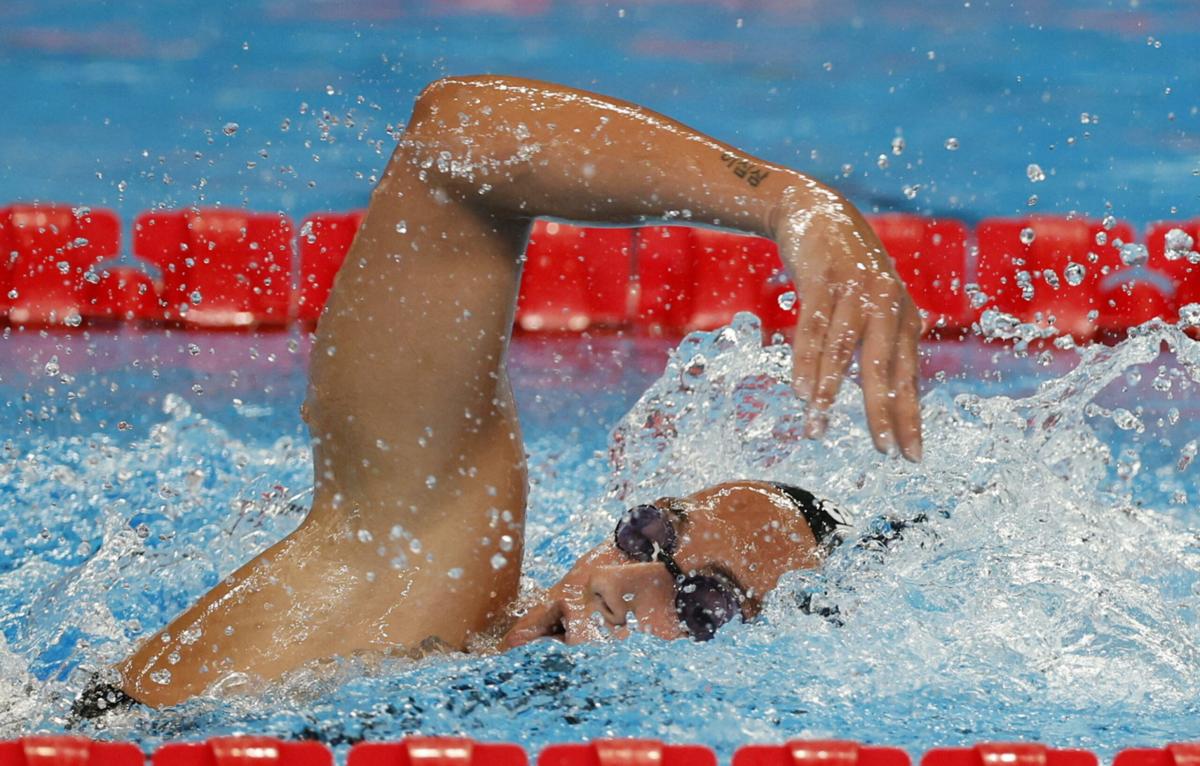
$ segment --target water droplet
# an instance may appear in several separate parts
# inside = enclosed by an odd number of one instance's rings
[[[903,152],[906,146],[905,141],[903,137],[897,136],[892,139],[891,144],[891,150],[893,155],[900,156]]]
[[[1179,309],[1179,326],[1184,327],[1196,327],[1200,326],[1200,303],[1190,303],[1183,306]]]
[[[411,552],[415,554],[419,554],[422,549],[422,545],[419,539],[413,538],[409,544],[409,548]]]
[[[1114,216],[1110,215],[1106,215],[1102,220],[1102,224],[1103,228],[1107,231],[1111,231],[1115,227],[1117,222]]]
[[[395,227],[395,231],[399,234],[403,234],[407,233],[407,225],[405,220],[401,220],[396,223]]]
[[[232,137],[236,134],[240,126],[235,122],[227,122],[222,129],[224,135]]]
[[[794,308],[797,302],[797,293],[793,290],[789,290],[779,295],[777,299],[777,303],[780,308],[786,311],[789,311]]]
[[[437,477],[433,475],[428,475],[425,480],[425,485],[430,489],[434,489],[437,484]]]
[[[202,299],[202,295],[199,290],[195,290],[189,294],[189,299],[193,305],[197,305],[201,303]]]
[[[1086,268],[1081,264],[1073,262],[1069,262],[1064,270],[1064,276],[1069,285],[1074,286],[1078,286],[1083,282],[1086,275]]]
[[[45,364],[44,369],[46,375],[50,377],[57,376],[61,370],[57,355],[55,355]]]
[[[356,534],[358,540],[363,543],[370,543],[373,539],[373,535],[369,530],[365,529],[359,529]]]
[[[187,353],[192,356],[196,356],[200,354],[201,350],[200,346],[194,343],[189,343],[187,347]]]
[[[1031,227],[1024,227],[1019,234],[1020,241],[1025,245],[1030,245],[1036,240],[1036,233]]]
[[[170,671],[166,669],[160,669],[150,673],[149,676],[151,680],[160,685],[166,685],[170,684],[172,677]]]
[[[1036,163],[1031,163],[1027,166],[1026,175],[1030,182],[1036,183],[1044,181],[1046,176],[1042,168]]]
[[[464,573],[463,569],[459,567],[455,567],[447,571],[447,575],[450,579],[457,580],[461,579]]]
[[[505,552],[512,552],[514,545],[514,540],[512,536],[506,534],[501,536],[499,544],[500,549]]]
[[[1177,260],[1188,258],[1195,244],[1193,238],[1185,231],[1174,227],[1166,233],[1164,240],[1165,247],[1164,255],[1167,260]]]
[[[889,159],[886,154],[880,154],[877,158],[876,163],[877,167],[881,169],[885,169],[889,167],[890,163]]]
[[[956,151],[959,147],[959,140],[955,137],[950,137],[946,139],[944,146],[946,150],[951,151]]]
[[[913,184],[911,185],[906,185],[902,187],[902,192],[905,197],[910,200],[915,199],[921,187],[919,184]]]
[[[1148,260],[1149,255],[1146,246],[1138,243],[1123,243],[1120,248],[1120,256],[1123,263],[1127,266],[1137,266],[1145,264]]]
[[[19,297],[19,293],[17,289],[13,288],[7,294],[8,299],[16,299]]]
[[[490,562],[493,570],[501,570],[508,562],[507,558],[502,553],[497,553],[492,556]]]

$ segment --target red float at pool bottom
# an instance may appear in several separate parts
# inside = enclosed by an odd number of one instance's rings
[[[710,748],[694,745],[668,745],[656,740],[617,739],[594,741],[588,744],[573,744],[551,745],[540,752],[536,766],[718,766],[715,754]]]
[[[349,213],[320,213],[307,216],[302,224],[298,241],[300,261],[299,283],[295,312],[297,319],[306,323],[315,323],[320,316],[328,300],[337,272],[341,267],[359,229],[364,215],[364,211],[353,211]]]
[[[479,743],[465,738],[409,737],[398,743],[361,743],[351,748],[346,766],[527,766],[528,758],[520,746],[509,744]]]
[[[633,230],[626,228],[601,228],[577,226],[553,221],[538,220],[534,223],[527,246],[516,312],[516,326],[522,330],[549,332],[578,332],[599,327],[618,327],[626,323],[629,313],[633,239]]]
[[[0,766],[144,766],[144,757],[138,746],[128,743],[99,742],[81,737],[65,736],[29,736],[18,740],[0,741]]]
[[[164,745],[155,751],[151,759],[151,766],[333,766],[333,758],[328,748],[318,742],[306,741],[292,742],[269,737],[243,736],[210,739],[202,743],[172,743]]]
[[[1200,743],[1174,743],[1160,749],[1126,749],[1117,754],[1111,766],[1200,766]]]
[[[166,308],[166,319],[191,326],[217,328],[285,325],[289,318],[293,226],[289,218],[280,214],[221,209],[197,209],[143,213],[135,221],[134,254],[159,266],[162,272],[162,298]]]
[[[1123,267],[1116,241],[1133,242],[1133,233],[1128,224],[1119,223],[1106,228],[1102,223],[1083,219],[1037,216],[1020,219],[987,219],[978,225],[978,286],[989,299],[986,305],[1017,317],[1021,321],[1049,324],[1052,316],[1056,327],[1082,340],[1090,339],[1097,329],[1096,321],[1089,314],[1100,309],[1100,287],[1105,276]]]
[[[1098,766],[1098,758],[1091,751],[1072,749],[1053,749],[1037,743],[987,743],[968,748],[938,748],[926,752],[920,762],[920,766]]]
[[[793,741],[783,745],[749,745],[736,750],[732,760],[732,766],[912,766],[907,754],[899,748],[862,746],[855,742],[843,741]]]
[[[102,261],[118,254],[120,247],[120,222],[112,211],[55,205],[14,205],[0,210],[0,252],[5,256],[0,262],[0,307],[6,311],[10,325],[77,324],[86,311],[85,289],[96,274],[94,267]]]

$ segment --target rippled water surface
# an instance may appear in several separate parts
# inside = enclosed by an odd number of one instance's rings
[[[725,756],[741,743],[827,735],[900,745],[915,754],[938,744],[1033,738],[1112,753],[1120,746],[1200,738],[1198,399],[1200,349],[1174,328],[1150,327],[1119,347],[1022,351],[978,342],[925,347],[926,460],[919,466],[883,459],[868,447],[855,388],[844,391],[824,444],[799,441],[800,410],[783,380],[788,354],[742,324],[675,344],[628,338],[518,340],[512,364],[531,460],[532,497],[526,567],[529,588],[551,583],[576,556],[606,534],[626,503],[741,476],[801,483],[850,511],[858,532],[818,572],[790,576],[758,623],[726,629],[708,646],[646,639],[571,648],[542,642],[508,654],[345,666],[335,679],[298,673],[263,699],[200,700],[163,713],[126,713],[81,731],[144,744],[239,731],[318,737],[337,746],[417,732],[513,740],[537,751],[545,743],[623,734],[708,743]],[[215,204],[302,214],[363,206],[419,87],[441,75],[484,71],[550,79],[636,101],[840,187],[865,208],[981,217],[1039,212],[1109,214],[1137,223],[1197,215],[1196,4],[1143,0],[678,3],[511,0],[85,3],[68,0],[0,2],[0,70],[5,116],[0,138],[0,202],[37,199],[115,208],[126,221],[147,208]],[[298,414],[309,342],[302,336],[79,330],[0,336],[0,737],[67,726],[66,713],[87,672],[117,659],[242,562],[296,526],[310,486],[309,443]],[[855,541],[919,518],[886,551]],[[836,622],[798,610],[805,599],[838,616]]]
[[[1197,640],[1200,567],[1195,466],[1200,347],[1174,328],[1152,327],[1119,346],[1023,354],[979,343],[932,345],[925,354],[926,459],[919,467],[882,458],[868,447],[856,388],[844,390],[824,444],[799,441],[801,411],[785,383],[788,349],[761,345],[757,325],[748,317],[726,331],[689,337],[663,361],[668,343],[618,338],[577,341],[520,339],[512,362],[532,460],[532,496],[526,569],[530,586],[550,583],[576,555],[604,536],[625,504],[734,477],[764,477],[802,484],[838,502],[854,516],[856,531],[820,571],[789,576],[757,623],[731,627],[707,645],[649,639],[575,647],[543,641],[503,656],[455,656],[359,667],[348,662],[334,680],[300,673],[262,699],[199,700],[166,712],[121,714],[86,732],[155,743],[237,730],[318,737],[336,745],[421,731],[513,740],[530,746],[619,734],[705,742],[726,754],[743,742],[798,736],[838,736],[896,744],[916,753],[936,744],[1033,737],[1110,754],[1119,746],[1200,736],[1200,644]],[[0,736],[59,727],[86,670],[116,659],[237,565],[295,526],[309,484],[308,445],[296,411],[303,389],[306,343],[298,337],[95,333],[64,335],[14,334],[3,339],[4,453],[0,478]],[[859,536],[923,516],[886,550],[854,542]],[[803,597],[838,613],[836,622],[797,609]]]

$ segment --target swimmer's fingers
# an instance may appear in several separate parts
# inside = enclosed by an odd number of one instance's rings
[[[893,361],[891,387],[894,394],[892,409],[896,435],[901,451],[907,459],[913,462],[920,462],[923,453],[918,379],[919,371],[919,340],[922,329],[922,321],[916,308],[910,301],[906,301],[906,307],[901,316],[895,357]]]
[[[843,293],[834,310],[821,351],[814,393],[808,402],[805,425],[805,437],[818,438],[824,433],[826,422],[825,413],[835,400],[848,366],[859,343],[865,318],[857,291]]]
[[[793,384],[798,396],[807,401],[811,400],[818,377],[822,350],[835,307],[835,297],[825,277],[819,276],[804,279],[802,283],[800,314],[793,343]]]
[[[862,385],[868,424],[876,449],[887,454],[893,453],[896,447],[895,424],[893,417],[893,392],[892,387],[894,362],[901,320],[901,311],[881,310],[871,312],[867,322],[860,361]]]

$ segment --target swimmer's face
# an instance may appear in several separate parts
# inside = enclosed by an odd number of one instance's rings
[[[678,537],[673,557],[685,575],[715,573],[731,581],[743,595],[742,619],[751,619],[757,614],[763,598],[786,572],[819,564],[818,546],[810,528],[787,495],[769,483],[745,481],[722,484],[682,498],[660,498],[653,504],[661,509],[676,508],[683,512],[669,514]],[[572,644],[610,637],[625,638],[632,628],[667,640],[688,636],[675,609],[676,581],[662,561],[638,562],[616,547],[611,538],[580,558],[569,572],[547,592],[544,599],[520,618],[502,639],[502,648],[509,649],[544,637]]]

